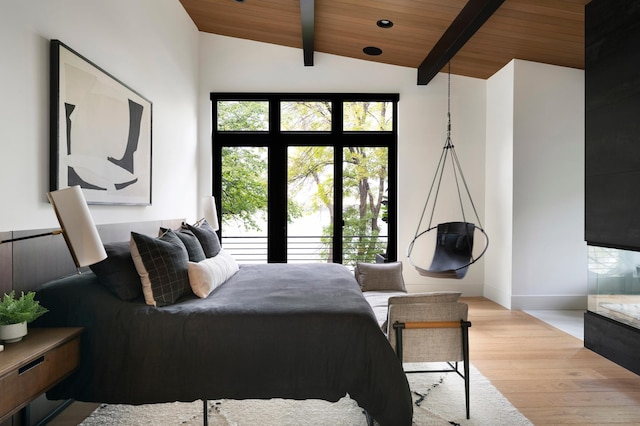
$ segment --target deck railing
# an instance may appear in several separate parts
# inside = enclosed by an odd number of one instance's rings
[[[287,240],[287,257],[288,263],[299,263],[330,262],[332,257],[332,245],[328,242],[329,238],[320,236],[289,236]],[[225,249],[239,263],[267,263],[267,236],[223,236],[221,242]],[[365,240],[368,247],[372,245],[371,236],[363,236],[358,238],[354,237],[344,238],[348,242],[343,246],[344,258],[350,259],[351,264],[357,261],[373,262],[375,253],[369,253],[369,257],[358,253],[367,251],[357,241]],[[374,241],[379,247],[386,247],[387,236],[378,236]]]

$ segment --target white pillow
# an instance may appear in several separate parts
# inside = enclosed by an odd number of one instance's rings
[[[212,291],[236,273],[239,269],[238,265],[233,257],[222,248],[217,255],[199,262],[188,262],[188,273],[190,285],[192,290],[198,297],[203,298],[207,297]]]

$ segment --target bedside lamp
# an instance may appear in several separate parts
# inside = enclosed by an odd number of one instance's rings
[[[90,213],[83,194],[79,186],[71,187],[51,192],[47,194],[50,201],[55,210],[58,221],[62,229],[40,234],[4,240],[0,241],[0,244],[45,236],[62,234],[69,249],[77,268],[91,265],[105,259],[107,256]]]
[[[215,197],[211,196],[203,197],[203,203],[204,217],[215,232],[219,230],[219,224],[216,206]]]
[[[56,214],[63,235],[77,268],[91,265],[108,258],[82,192],[79,186],[73,186],[67,188],[51,192],[47,194]]]

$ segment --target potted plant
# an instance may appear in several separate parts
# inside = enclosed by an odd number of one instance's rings
[[[15,292],[11,290],[11,293],[7,294],[0,300],[0,340],[6,343],[10,343],[20,341],[27,333],[27,323],[34,321],[49,310],[40,305],[39,301],[35,300],[35,292],[30,291],[26,295],[23,291],[19,298],[15,298]]]

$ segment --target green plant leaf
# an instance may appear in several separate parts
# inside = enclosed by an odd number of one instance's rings
[[[3,298],[0,301],[0,325],[6,325],[24,322],[31,322],[38,318],[49,310],[40,305],[39,301],[35,300],[36,293],[31,291],[26,294],[22,292],[20,297],[16,299],[14,290],[7,294],[5,293]]]

